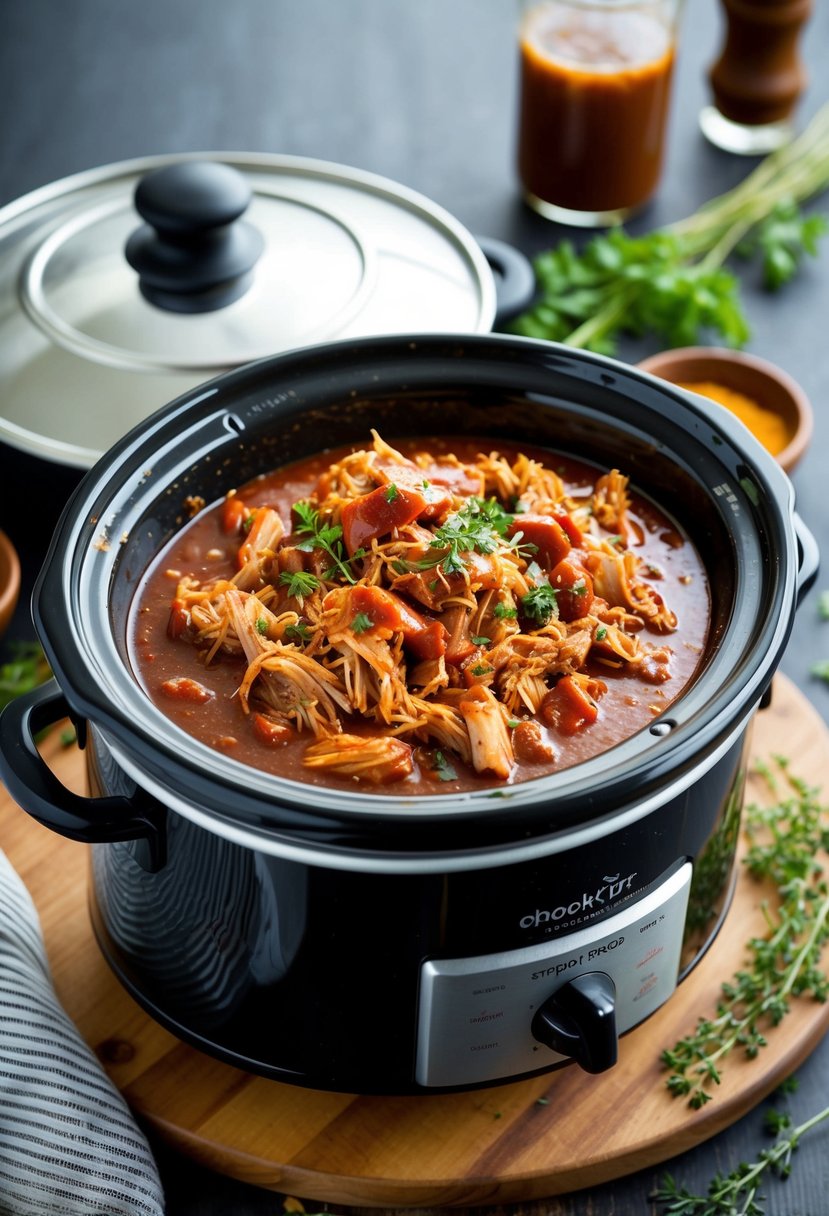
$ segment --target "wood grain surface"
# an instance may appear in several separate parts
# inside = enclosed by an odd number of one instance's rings
[[[439,1206],[513,1202],[540,1198],[598,1184],[664,1161],[714,1135],[758,1103],[814,1049],[829,1025],[829,1005],[798,1001],[756,1061],[728,1060],[715,1100],[696,1113],[666,1094],[658,1053],[691,1030],[699,1016],[713,1011],[719,988],[745,961],[745,942],[765,930],[759,905],[767,892],[742,873],[724,928],[709,952],[660,1012],[621,1040],[619,1064],[607,1074],[591,1077],[573,1067],[533,1080],[465,1093],[396,1098],[341,1095],[295,1088],[240,1072],[181,1043],[150,1019],[116,982],[94,943],[87,910],[86,847],[61,839],[32,821],[0,790],[0,843],[30,889],[40,913],[57,990],[66,1008],[140,1118],[172,1145],[213,1169],[258,1186],[317,1200],[364,1206]],[[790,681],[778,676],[771,708],[756,716],[753,752],[760,759],[782,751],[791,757],[796,773],[813,784],[826,786],[829,730]],[[57,727],[44,744],[44,755],[66,785],[84,792],[83,758],[76,748],[62,748]],[[753,778],[748,797],[759,801],[765,790]]]

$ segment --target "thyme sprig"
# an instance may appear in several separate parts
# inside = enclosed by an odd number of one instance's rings
[[[718,1172],[711,1180],[705,1195],[695,1194],[678,1184],[671,1174],[664,1175],[660,1186],[651,1197],[663,1206],[663,1216],[764,1216],[764,1198],[759,1189],[763,1180],[773,1175],[785,1180],[791,1173],[794,1154],[804,1136],[829,1118],[829,1106],[795,1127],[788,1113],[767,1109],[764,1120],[766,1130],[779,1137],[773,1146],[760,1152],[754,1162],[742,1162],[728,1173]]]
[[[722,1061],[737,1047],[751,1059],[766,1045],[765,1031],[779,1024],[789,1011],[791,998],[808,995],[823,1003],[829,995],[829,979],[820,966],[821,949],[829,936],[829,892],[823,868],[829,844],[826,810],[818,801],[818,792],[790,773],[785,758],[774,757],[775,769],[763,764],[757,766],[776,802],[770,806],[752,805],[745,810],[745,829],[750,845],[744,861],[753,878],[771,881],[776,888],[776,907],[765,901],[762,908],[769,932],[748,942],[748,965],[724,985],[714,1018],[700,1018],[695,1031],[661,1054],[663,1063],[672,1070],[666,1084],[673,1096],[687,1098],[690,1107],[699,1108],[711,1099],[710,1087],[720,1083]]]

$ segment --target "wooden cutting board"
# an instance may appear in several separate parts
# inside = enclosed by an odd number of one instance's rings
[[[589,1077],[574,1066],[538,1079],[466,1093],[394,1098],[334,1094],[295,1088],[246,1074],[182,1044],[150,1019],[118,985],[99,953],[89,923],[86,895],[87,859],[85,847],[57,837],[28,818],[0,790],[0,842],[30,890],[40,913],[57,989],[67,1010],[139,1117],[176,1147],[208,1166],[249,1183],[307,1198],[354,1205],[435,1207],[530,1200],[594,1185],[663,1161],[709,1138],[748,1111],[798,1067],[829,1027],[829,1004],[798,1001],[755,1062],[729,1058],[715,1099],[696,1113],[667,1094],[658,1055],[693,1028],[699,1016],[713,1012],[720,984],[744,963],[747,939],[766,932],[759,905],[766,892],[742,873],[725,926],[707,955],[659,1012],[621,1040],[619,1064],[607,1074]],[[829,792],[829,731],[817,713],[784,677],[776,678],[772,708],[756,716],[754,756],[789,755],[795,774]],[[76,748],[62,748],[57,727],[43,747],[50,764],[68,786],[84,792],[83,760]],[[762,783],[752,778],[749,800],[765,797]]]

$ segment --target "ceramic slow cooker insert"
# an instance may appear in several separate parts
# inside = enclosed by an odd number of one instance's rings
[[[300,1084],[362,1092],[427,1092],[511,1080],[574,1060],[590,1072],[613,1066],[619,1036],[657,1010],[699,959],[722,923],[732,886],[748,728],[783,652],[797,603],[816,572],[815,546],[795,514],[790,481],[737,420],[652,377],[596,355],[510,338],[434,336],[335,343],[279,356],[219,378],[171,404],[119,442],[85,478],[64,514],[36,590],[34,616],[59,684],[14,703],[1,720],[5,777],[20,805],[57,830],[93,843],[92,915],[101,948],[123,983],[152,1015],[183,1038],[243,1068]],[[185,521],[184,499],[197,493],[212,501],[256,474],[330,446],[363,441],[372,425],[389,438],[443,433],[517,439],[630,471],[632,483],[680,521],[704,557],[711,587],[713,625],[705,659],[693,684],[652,725],[601,755],[556,774],[494,791],[412,798],[317,788],[247,768],[182,733],[154,707],[130,672],[126,643],[127,613],[149,560]],[[92,798],[76,798],[58,786],[37,757],[32,733],[68,709],[85,739]]]

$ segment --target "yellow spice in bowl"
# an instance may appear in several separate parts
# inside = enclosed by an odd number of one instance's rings
[[[787,445],[791,436],[785,420],[777,413],[760,405],[757,401],[746,395],[714,382],[678,382],[676,386],[698,394],[713,400],[726,407],[740,419],[771,454],[777,456]]]

